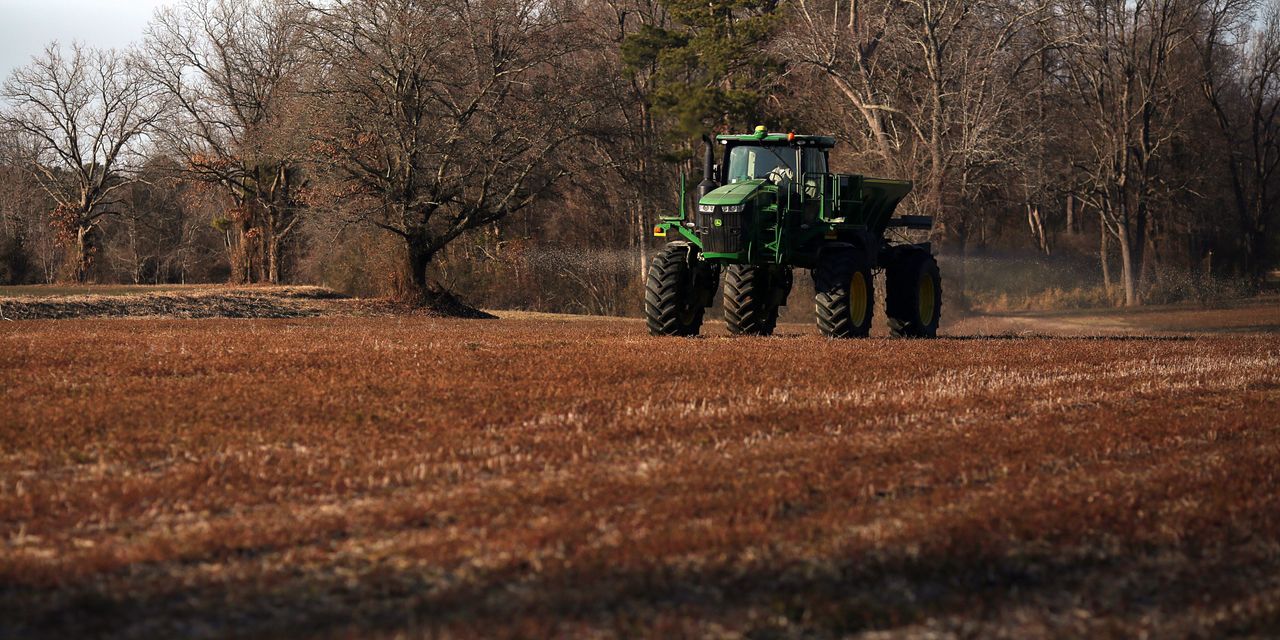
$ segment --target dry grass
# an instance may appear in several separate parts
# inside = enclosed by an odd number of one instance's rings
[[[828,342],[799,329],[776,339],[651,340],[634,321],[532,318],[486,322],[350,317],[289,320],[91,320],[0,323],[0,637],[301,635],[350,636],[702,636],[825,637],[872,631],[893,635],[1088,636],[1274,634],[1280,627],[1280,336]]]

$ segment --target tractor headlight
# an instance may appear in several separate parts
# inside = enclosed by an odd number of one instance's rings
[[[714,205],[703,205],[699,204],[698,207],[698,211],[702,213],[714,213],[716,209]]]
[[[725,206],[721,208],[722,212],[727,213],[740,213],[744,211],[746,205],[739,204],[741,205]]]

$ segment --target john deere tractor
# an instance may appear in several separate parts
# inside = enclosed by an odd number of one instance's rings
[[[885,309],[890,331],[894,336],[930,338],[937,335],[942,299],[940,273],[929,244],[892,243],[884,236],[890,228],[929,229],[933,219],[925,216],[892,217],[897,206],[913,188],[910,182],[828,172],[828,153],[835,143],[832,137],[771,133],[758,126],[753,134],[707,137],[703,176],[693,213],[686,211],[683,187],[678,215],[661,217],[653,233],[670,241],[652,261],[648,272],[645,308],[648,326],[654,336],[693,336],[699,334],[706,309],[712,305],[722,277],[724,318],[733,335],[771,335],[791,291],[795,267],[810,269],[814,281],[816,321],[821,334],[834,338],[866,338],[871,328],[874,305],[874,271],[882,269],[886,275]],[[715,146],[724,148],[718,163]]]

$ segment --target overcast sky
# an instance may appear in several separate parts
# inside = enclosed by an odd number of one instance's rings
[[[14,68],[25,65],[33,55],[41,51],[46,44],[53,40],[68,44],[73,41],[80,41],[90,46],[122,48],[141,39],[146,24],[157,7],[174,4],[174,0],[0,0],[0,79],[6,78]]]

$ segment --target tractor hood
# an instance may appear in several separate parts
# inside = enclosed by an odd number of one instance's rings
[[[741,181],[714,189],[701,198],[700,204],[704,205],[727,206],[744,204],[751,200],[760,189],[766,185],[773,185],[766,179],[754,179]]]

